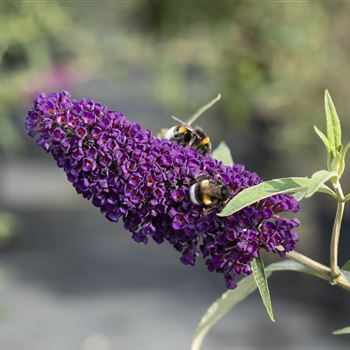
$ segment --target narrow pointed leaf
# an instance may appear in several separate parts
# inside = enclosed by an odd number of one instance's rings
[[[315,126],[314,125],[314,129],[316,133],[324,144],[327,150],[330,150],[330,145],[326,135]]]
[[[350,147],[350,142],[348,142],[344,147],[341,152],[341,153],[343,156],[344,157],[345,157]]]
[[[344,171],[345,167],[345,161],[346,155],[350,147],[350,142],[349,142],[341,149],[340,154],[338,169],[339,178],[340,177],[341,177]]]
[[[197,326],[194,334],[193,341],[191,346],[191,350],[199,350],[206,335],[211,328],[224,316],[232,309],[238,304],[245,299],[258,288],[254,280],[253,276],[248,276],[240,281],[237,286],[236,289],[227,291],[218,299],[211,305],[202,318]],[[266,275],[271,276],[271,272]]]
[[[242,279],[234,290],[229,290],[222,294],[223,295],[211,305],[201,319],[195,330],[191,347],[191,350],[200,350],[202,344],[205,337],[212,327],[222,318],[237,305],[244,300],[257,289],[257,286],[253,276],[249,276]],[[292,260],[284,260],[271,264],[265,268],[265,272],[267,280],[271,276],[272,272],[288,270],[301,272],[314,275],[313,271],[306,268],[302,265]]]
[[[308,189],[307,189],[305,197],[308,198],[315,194],[322,185],[329,180],[334,177],[338,176],[337,172],[333,171],[321,170],[316,172],[311,176],[311,180]]]
[[[293,196],[299,203],[303,198],[304,200],[305,194],[306,196],[306,191],[305,190],[303,191],[297,192],[293,194]]]
[[[349,260],[343,265],[342,270],[349,271],[350,273],[350,260]]]
[[[199,117],[209,109],[217,102],[221,99],[221,94],[218,94],[216,97],[206,104],[202,106],[188,119],[187,124],[190,125],[194,123]]]
[[[288,178],[283,178],[270,180],[251,187],[247,188],[240,192],[232,199],[228,203],[220,213],[218,213],[218,216],[228,216],[252,204],[276,194],[287,193],[293,193],[307,190],[311,182],[311,179],[304,177],[292,177]],[[335,197],[334,192],[329,187],[323,184],[319,187],[318,192],[323,192]]]
[[[327,89],[325,92],[325,107],[327,126],[327,135],[331,149],[335,155],[338,149],[341,144],[341,128],[339,118],[337,114],[333,101]]]
[[[218,146],[212,153],[212,157],[215,159],[222,161],[226,166],[230,166],[234,164],[230,149],[224,141],[222,141]]]
[[[350,326],[348,327],[347,327],[337,330],[332,333],[334,335],[341,335],[350,334]]]
[[[269,316],[271,320],[271,321],[275,322],[275,318],[274,318],[272,306],[269,289],[267,279],[263,262],[260,256],[259,258],[254,259],[251,264],[252,269],[254,278],[257,285],[264,305]]]

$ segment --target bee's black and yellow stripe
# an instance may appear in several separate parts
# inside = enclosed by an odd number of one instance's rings
[[[203,155],[211,152],[211,143],[210,139],[207,134],[203,132],[201,128],[197,127],[193,128],[185,124],[180,124],[169,129],[166,135],[166,138],[179,144],[184,146],[188,146],[194,149],[199,153]]]
[[[195,204],[207,207],[212,205],[212,199],[209,193],[208,194],[208,189],[210,185],[210,181],[208,180],[202,180],[202,181],[195,184],[191,186],[190,193],[191,199]]]
[[[201,139],[199,143],[202,145],[206,145],[210,144],[210,138],[208,136],[204,137],[203,139]]]
[[[230,191],[229,187],[220,181],[207,178],[203,178],[205,179],[201,179],[190,187],[190,198],[193,203],[207,208],[215,206],[221,203],[225,203],[230,197]]]
[[[181,134],[183,134],[187,132],[188,132],[188,128],[184,125],[179,125],[177,128],[177,132]]]

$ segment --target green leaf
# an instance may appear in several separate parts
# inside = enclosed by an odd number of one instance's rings
[[[222,141],[218,146],[212,153],[212,156],[213,158],[223,162],[224,165],[229,166],[233,165],[234,163],[231,153],[230,149],[224,141]]]
[[[327,135],[330,147],[334,155],[338,152],[337,151],[341,145],[341,128],[339,118],[337,114],[333,101],[327,89],[325,92],[325,107],[327,127]]]
[[[191,350],[198,350],[200,349],[204,339],[207,334],[214,325],[230,311],[242,301],[244,300],[257,289],[257,285],[253,277],[254,276],[248,276],[239,281],[236,289],[227,291],[211,305],[201,319],[195,330],[191,347]],[[281,271],[288,270],[301,272],[314,275],[313,271],[306,268],[302,265],[292,260],[285,260],[268,265],[265,270],[266,278],[269,278],[274,271]]]
[[[343,147],[342,148],[340,152],[338,163],[338,173],[339,177],[341,177],[344,171],[345,167],[345,158],[348,151],[350,147],[350,142]]]
[[[229,290],[222,294],[222,296],[213,303],[208,309],[204,315],[201,319],[195,330],[191,347],[191,350],[199,350],[206,335],[211,328],[224,316],[232,309],[257,289],[257,286],[254,280],[253,276],[249,276],[242,279],[234,290]],[[271,272],[267,274],[267,277],[271,276]]]
[[[324,144],[327,150],[329,151],[331,150],[329,142],[326,135],[315,126],[314,125],[314,129],[316,133],[320,138]]]
[[[341,272],[348,281],[350,282],[350,271],[342,269]]]
[[[350,273],[350,260],[348,260],[343,266],[341,269],[347,271],[349,271]]]
[[[347,327],[340,329],[333,332],[332,334],[335,335],[339,335],[350,334],[350,327]]]
[[[257,257],[259,258],[254,259],[251,264],[252,269],[254,278],[257,285],[264,305],[271,320],[271,321],[275,322],[275,318],[274,318],[270,295],[267,279],[263,262],[261,257]]]
[[[307,190],[311,183],[311,179],[304,177],[292,177],[288,178],[283,178],[270,180],[251,187],[247,188],[240,192],[232,199],[228,203],[221,212],[216,215],[220,216],[228,216],[252,204],[276,194],[287,193],[293,193]],[[334,197],[336,197],[334,192],[329,187],[323,184],[319,187],[318,192],[326,193]]]
[[[304,191],[297,192],[293,194],[293,197],[299,202],[305,197],[306,193],[305,189]]]
[[[338,177],[338,173],[334,171],[321,170],[316,172],[311,176],[311,180],[308,188],[306,192],[305,198],[308,198],[315,194],[322,185],[329,180],[334,177]]]
[[[199,117],[209,109],[217,102],[221,99],[221,94],[218,94],[217,96],[206,104],[202,106],[195,112],[190,117],[187,122],[188,125],[190,125],[194,123]]]

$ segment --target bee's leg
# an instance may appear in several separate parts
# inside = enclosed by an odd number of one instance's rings
[[[203,208],[203,212],[204,216],[210,215],[210,214],[214,212],[216,208],[214,207],[209,207],[207,208]]]
[[[224,202],[218,202],[216,206],[216,209],[218,209],[218,212],[221,212],[229,201],[230,199],[230,198]]]
[[[193,145],[195,141],[195,138],[192,138],[188,144],[188,147],[192,148]]]
[[[199,154],[200,153],[202,155],[210,154],[211,152],[211,148],[209,144],[205,144],[201,145],[197,150]]]
[[[212,202],[212,203],[210,207],[207,207],[203,208],[203,211],[204,215],[208,215],[216,211],[220,212],[226,204],[229,201],[223,202],[221,202],[218,198],[214,197],[211,198]]]
[[[208,152],[206,152],[206,147],[203,145],[202,145],[197,148],[197,152],[202,155],[204,155]]]
[[[198,144],[199,138],[197,134],[193,133],[191,135],[191,139],[188,145],[189,145],[189,147],[196,149],[198,148]]]

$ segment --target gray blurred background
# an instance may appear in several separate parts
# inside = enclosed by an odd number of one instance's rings
[[[346,2],[148,1],[52,1],[0,1],[0,278],[0,348],[6,350],[71,350],[162,349],[173,350],[188,349],[195,325],[206,309],[225,289],[222,276],[207,272],[202,263],[191,269],[180,264],[176,251],[166,245],[137,245],[121,225],[109,223],[91,204],[78,196],[50,157],[25,135],[23,123],[32,99],[38,92],[68,89],[77,97],[91,97],[126,114],[129,118],[156,132],[172,124],[170,114],[186,117],[221,91],[223,99],[198,122],[211,136],[215,146],[223,138],[232,149],[235,161],[243,163],[266,179],[276,177],[309,175],[326,165],[324,151],[312,128],[315,123],[324,130],[323,91],[329,87],[343,124],[344,136],[350,135],[349,107],[350,41],[350,5]],[[350,349],[350,337],[333,337],[331,331],[350,324],[349,294],[318,280],[293,273],[274,274],[270,284],[277,324],[270,323],[257,294],[252,296],[220,322],[208,336],[203,350],[308,349]],[[330,233],[335,210],[334,202],[320,195],[302,204],[299,250],[327,263]],[[350,258],[349,216],[346,212],[341,249],[341,262]],[[350,189],[347,171],[343,180],[345,189]]]

